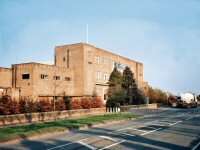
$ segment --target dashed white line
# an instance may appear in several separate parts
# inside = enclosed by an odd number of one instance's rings
[[[78,143],[92,150],[96,150],[96,148],[88,144],[81,141],[77,141],[76,143]]]
[[[190,117],[186,119],[184,120],[188,120],[193,118],[195,117]]]
[[[192,149],[193,150],[197,150],[197,149],[200,144],[200,142]]]
[[[61,145],[47,149],[45,150],[51,150],[55,149],[69,145],[74,144],[80,141],[87,140],[87,138],[83,139],[82,139],[78,141],[76,141],[69,143]]]
[[[173,123],[168,126],[172,126],[181,122],[183,121],[179,121],[174,123]]]
[[[156,120],[149,122],[143,124],[151,124],[151,123],[159,121],[160,120]]]
[[[167,125],[168,125],[172,123],[161,121],[160,121],[157,123]]]
[[[132,129],[130,130],[132,130],[144,132],[148,132],[147,131],[139,129],[134,129],[136,128]]]
[[[116,142],[118,141],[110,137],[106,136],[99,136],[102,138],[107,139],[114,142]]]
[[[145,127],[148,128],[152,129],[156,129],[158,128],[150,127]]]
[[[134,127],[136,126],[131,126],[131,127],[123,128],[118,130],[110,131],[112,132],[107,132],[108,134],[117,132],[125,130],[130,129],[133,127]]]
[[[139,135],[145,135],[159,130],[163,128],[160,128],[153,130]]]
[[[163,126],[168,126],[166,124],[162,124],[158,122],[159,123],[153,123],[149,125]]]
[[[118,132],[114,132],[117,133],[122,134],[134,137],[135,135],[123,132],[117,131]]]
[[[125,142],[125,140],[123,140],[117,143],[115,143],[113,144],[100,149],[98,150],[102,150],[107,149],[114,146],[119,144],[123,142]]]

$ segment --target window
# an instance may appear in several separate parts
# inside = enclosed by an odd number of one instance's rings
[[[97,71],[97,79],[100,80],[102,79],[102,72]]]
[[[109,60],[108,59],[104,59],[104,65],[109,65]]]
[[[67,50],[67,68],[69,68],[69,60],[70,62],[69,50]]]
[[[106,83],[109,79],[109,74],[108,73],[104,73],[103,75],[103,79]]]
[[[104,100],[107,100],[107,96],[108,95],[104,94]]]
[[[64,56],[63,59],[64,63],[66,61]]]
[[[101,64],[102,60],[100,56],[96,56],[96,60],[97,64]]]
[[[42,74],[41,73],[40,78],[44,80],[48,80],[48,75]]]
[[[55,66],[57,61],[56,59],[56,55],[54,55],[54,60]]]
[[[30,79],[30,74],[22,74],[22,79]]]
[[[69,77],[65,77],[65,81],[70,81],[72,79]]]
[[[60,76],[55,76],[54,75],[53,80],[60,80]]]

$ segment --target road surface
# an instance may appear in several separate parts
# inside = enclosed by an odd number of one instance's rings
[[[177,150],[200,150],[200,107],[196,108],[186,109],[164,108],[153,110],[139,110],[131,112],[133,113],[137,113],[151,116],[134,120],[127,121],[115,124],[109,125],[71,132],[66,134],[55,135],[47,138],[40,138],[36,140],[24,140],[19,143],[13,143],[8,145],[0,144],[0,149],[22,149],[45,150],[59,150],[63,149],[68,150],[97,150],[95,149],[104,150],[102,149],[119,150],[141,149],[156,150],[170,149]]]

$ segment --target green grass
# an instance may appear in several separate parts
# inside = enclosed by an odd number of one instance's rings
[[[40,123],[33,124],[20,126],[0,128],[0,142],[3,142],[11,140],[20,138],[24,138],[35,135],[43,133],[46,133],[58,131],[62,131],[68,129],[72,129],[84,126],[89,126],[93,124],[102,123],[103,123],[116,120],[131,118],[136,118],[142,115],[137,115],[129,113],[120,113],[118,114],[112,114],[97,116],[92,116],[83,118],[79,118],[66,120],[60,120],[52,122]]]

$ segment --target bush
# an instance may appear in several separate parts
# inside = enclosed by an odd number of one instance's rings
[[[35,102],[32,100],[28,100],[27,105],[26,112],[28,113],[37,112],[38,110],[37,106],[37,102]]]
[[[37,108],[38,112],[46,112],[53,111],[53,107],[52,103],[48,100],[41,100],[37,102]]]
[[[99,98],[93,98],[91,102],[91,108],[99,108],[104,107],[104,105],[101,99]]]
[[[84,109],[90,109],[92,105],[92,103],[91,98],[82,98],[81,101],[81,107]]]
[[[83,98],[79,101],[78,99],[71,101],[70,102],[70,106],[72,110],[77,109],[86,109],[95,108],[99,108],[104,107],[104,105],[101,99],[99,98]]]
[[[64,102],[65,100],[66,110],[70,110],[71,109],[70,105],[70,101],[67,96],[64,96],[63,98]]]
[[[12,100],[9,96],[3,96],[0,100],[0,115],[4,115],[17,114],[19,113],[19,104],[16,100]]]
[[[8,96],[3,96],[0,100],[0,114],[3,115],[7,115],[11,114],[9,107],[9,105],[10,97]]]
[[[36,102],[32,100],[24,99],[20,99],[18,103],[19,103],[19,109],[20,113],[28,113],[37,112],[38,110],[37,106],[37,102]]]
[[[111,98],[109,98],[106,103],[106,107],[119,107],[120,105],[120,103],[117,103],[115,99]]]
[[[78,109],[82,109],[81,102],[78,100],[72,100],[74,101],[70,101],[70,106],[72,110]]]
[[[56,106],[55,110],[56,108],[56,111],[61,111],[66,110],[66,105],[64,100],[60,99],[61,100],[56,101],[55,106]]]
[[[46,100],[35,101],[22,98],[18,101],[17,102],[14,98],[13,100],[8,96],[3,96],[0,100],[0,115],[6,115],[24,113],[43,112],[47,112],[54,111],[54,103],[52,99],[52,101]],[[64,98],[56,101],[55,104],[55,110],[58,111],[69,110],[82,109],[99,108],[104,107],[104,105],[101,99],[96,97],[94,98],[83,98],[80,100],[76,99],[76,100],[71,101],[65,97]]]
[[[10,113],[13,114],[19,114],[20,113],[19,106],[19,102],[18,102],[14,99],[15,100],[11,100],[9,106],[10,104],[10,108],[8,109],[10,109]]]
[[[20,99],[19,102],[19,109],[20,113],[27,113],[26,103],[25,99]]]

